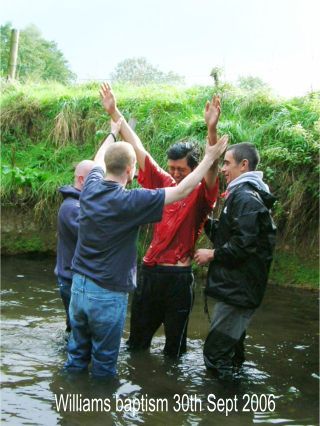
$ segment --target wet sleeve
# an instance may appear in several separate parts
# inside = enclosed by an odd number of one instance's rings
[[[175,186],[174,179],[166,172],[147,154],[145,161],[145,167],[144,171],[139,170],[138,179],[139,184],[144,188],[153,189]]]
[[[214,240],[214,237],[216,230],[218,226],[219,221],[210,217],[209,217],[205,223],[204,226],[204,230],[207,236],[213,244]]]
[[[217,176],[214,186],[210,189],[208,189],[204,179],[203,180],[202,182],[204,199],[207,204],[210,208],[210,209],[213,208],[213,207],[217,200],[219,195],[219,179]]]

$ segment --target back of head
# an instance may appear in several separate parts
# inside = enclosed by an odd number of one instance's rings
[[[232,151],[232,154],[237,164],[244,160],[248,160],[248,165],[249,171],[253,171],[256,170],[258,163],[259,165],[260,157],[258,151],[255,146],[254,144],[248,142],[245,142],[241,143],[235,144],[228,147],[227,151]]]
[[[75,169],[75,176],[82,176],[85,178],[95,165],[94,161],[90,160],[84,160],[77,164],[77,165]]]
[[[179,141],[171,146],[167,151],[167,158],[170,160],[179,160],[183,158],[186,158],[188,165],[192,170],[198,165],[200,157],[200,151],[199,147],[195,142],[185,141]]]
[[[121,176],[126,170],[128,166],[132,167],[135,163],[136,159],[136,155],[134,149],[129,143],[125,142],[118,142],[109,146],[106,150],[104,158],[107,172],[116,176]]]
[[[77,164],[75,168],[74,177],[74,187],[80,190],[82,190],[84,183],[85,180],[87,176],[95,165],[94,161],[90,160],[84,160]]]

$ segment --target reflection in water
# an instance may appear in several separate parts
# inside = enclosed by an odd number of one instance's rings
[[[159,331],[149,352],[131,354],[126,350],[125,341],[128,337],[128,320],[119,358],[119,378],[110,380],[94,380],[87,374],[73,375],[62,373],[61,369],[66,357],[64,335],[64,312],[52,272],[55,259],[44,259],[4,258],[2,272],[2,420],[4,424],[17,425],[84,425],[93,422],[97,425],[213,425],[246,425],[251,424],[318,425],[318,306],[315,293],[300,290],[269,287],[264,303],[257,312],[248,331],[246,343],[247,361],[234,383],[220,383],[206,371],[202,357],[202,348],[209,324],[203,310],[200,283],[196,290],[196,300],[189,327],[188,352],[179,360],[174,362],[165,358],[162,353],[164,343],[163,330]]]

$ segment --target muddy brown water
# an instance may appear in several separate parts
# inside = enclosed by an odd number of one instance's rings
[[[11,257],[2,259],[1,363],[2,367],[1,414],[2,424],[15,425],[173,425],[248,425],[252,424],[303,425],[318,425],[319,416],[318,401],[319,395],[318,348],[318,301],[315,292],[269,286],[263,304],[256,313],[248,330],[248,336],[246,340],[247,360],[237,382],[232,384],[220,383],[206,371],[202,357],[202,347],[208,328],[208,318],[203,314],[202,283],[198,282],[196,288],[196,298],[189,326],[188,352],[178,361],[174,362],[166,360],[161,352],[164,344],[163,330],[158,330],[149,352],[130,354],[125,350],[125,341],[128,336],[128,320],[122,342],[118,365],[119,379],[104,381],[93,380],[87,375],[73,376],[61,374],[61,368],[66,358],[64,335],[64,312],[53,274],[54,258],[35,258]]]

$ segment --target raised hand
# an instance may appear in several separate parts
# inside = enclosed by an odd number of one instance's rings
[[[111,122],[111,132],[116,136],[118,136],[119,133],[121,128],[122,120],[123,122],[123,117],[119,117],[121,118],[119,120],[115,122],[112,119]]]
[[[221,110],[221,106],[220,99],[218,96],[213,96],[211,100],[206,102],[204,114],[205,121],[209,130],[214,129],[216,128],[219,118]]]
[[[101,86],[99,93],[100,93],[102,104],[107,113],[111,116],[115,113],[117,105],[116,104],[116,100],[111,88],[111,86],[107,83],[103,83]]]
[[[218,141],[215,145],[211,145],[207,144],[206,147],[206,155],[210,156],[213,162],[219,158],[223,153],[226,149],[228,144],[228,135],[223,135]]]

